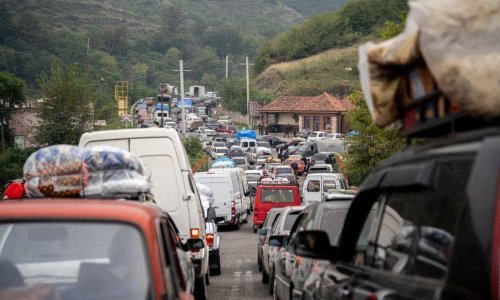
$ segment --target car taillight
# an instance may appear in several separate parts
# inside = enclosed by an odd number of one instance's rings
[[[236,214],[236,203],[235,201],[231,201],[231,214],[234,214],[232,215]]]
[[[378,298],[376,294],[372,293],[373,294],[369,294],[366,298],[366,300],[378,300]]]
[[[212,247],[213,246],[214,238],[213,234],[207,234],[206,236],[206,240],[209,247]]]
[[[190,231],[190,235],[192,239],[199,239],[200,237],[200,232],[199,228],[191,228]]]

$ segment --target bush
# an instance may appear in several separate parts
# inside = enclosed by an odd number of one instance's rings
[[[32,153],[38,149],[34,148],[20,149],[15,147],[6,148],[1,154],[0,152],[0,189],[3,195],[4,188],[7,183],[12,180],[17,179],[21,179],[23,176],[23,167],[26,160],[30,155]]]

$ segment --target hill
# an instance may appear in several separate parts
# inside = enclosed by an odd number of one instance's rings
[[[348,0],[310,0],[306,2],[297,0],[166,0],[53,0],[49,1],[29,0],[9,0],[0,2],[0,70],[9,71],[26,80],[31,87],[35,87],[37,75],[41,72],[48,72],[51,60],[58,59],[68,64],[73,63],[80,64],[95,74],[95,78],[137,80],[138,77],[144,79],[149,88],[155,87],[159,81],[176,80],[177,74],[163,71],[174,68],[171,63],[181,56],[193,71],[186,75],[186,80],[200,81],[204,75],[207,85],[223,75],[224,66],[221,60],[227,54],[231,55],[234,72],[242,72],[241,68],[234,67],[246,56],[253,56],[259,46],[265,41],[320,12],[337,9]],[[166,57],[168,49],[178,50]]]
[[[258,76],[256,77],[255,82],[256,88],[269,94],[280,95],[315,96],[327,91],[341,98],[347,96],[355,89],[359,89],[359,82],[357,68],[357,45],[340,49],[332,49],[310,57],[293,61],[274,64],[269,67]]]

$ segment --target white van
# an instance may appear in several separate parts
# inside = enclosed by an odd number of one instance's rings
[[[241,222],[242,203],[241,202],[241,189],[238,185],[238,181],[236,173],[207,171],[209,172],[199,172],[194,174],[194,176],[196,183],[202,184],[210,188],[214,195],[214,201],[213,206],[215,209],[217,217],[224,217],[224,221],[217,222],[217,225],[229,225],[238,230]]]
[[[248,152],[248,149],[251,148],[256,148],[257,144],[257,143],[256,139],[244,138],[243,137],[240,141],[240,145],[239,145],[243,150],[244,152]]]
[[[182,241],[185,242],[189,239],[202,239],[205,247],[199,251],[189,253],[196,271],[195,292],[201,299],[206,294],[205,285],[208,268],[209,248],[206,243],[205,223],[202,206],[185,149],[178,134],[174,129],[164,128],[149,128],[147,129],[129,129],[92,132],[83,134],[79,143],[79,147],[91,147],[99,145],[112,146],[126,150],[140,157],[142,161],[151,174],[153,185],[152,191],[156,202],[161,208],[169,213],[178,228]]]
[[[247,219],[251,209],[249,196],[250,194],[247,180],[243,168],[214,168],[209,170],[213,172],[227,172],[236,174],[236,179],[240,194],[240,199],[242,208],[240,218],[241,223],[247,223]]]
[[[329,192],[348,190],[349,186],[347,181],[342,173],[314,173],[308,175],[305,180],[303,186],[302,195],[304,204],[309,204],[315,202],[321,202],[325,200],[328,196]],[[351,199],[352,195],[347,198]]]

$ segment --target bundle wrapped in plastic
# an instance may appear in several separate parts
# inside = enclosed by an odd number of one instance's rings
[[[498,35],[500,31],[500,1],[494,0],[469,1],[465,0],[409,1],[409,11],[404,32],[393,38],[378,44],[368,43],[360,47],[358,68],[360,72],[361,83],[367,104],[375,124],[380,127],[389,125],[399,117],[399,108],[405,106],[410,99],[404,97],[406,79],[413,69],[424,75],[423,88],[413,87],[411,89],[432,90],[436,86],[449,99],[452,104],[456,105],[469,115],[486,119],[500,117],[500,55],[498,43]]]
[[[129,152],[117,148],[102,146],[91,148],[80,148],[75,146],[61,145],[55,145],[38,150],[29,157],[24,166],[24,176],[26,193],[27,197],[84,197],[107,198],[134,198],[143,193],[150,193],[151,186],[148,174],[141,161]]]

